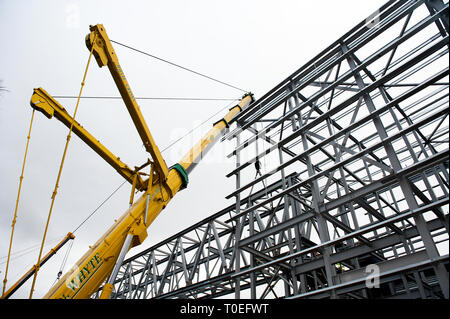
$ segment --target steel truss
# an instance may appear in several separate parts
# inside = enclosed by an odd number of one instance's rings
[[[449,159],[448,154],[449,72],[448,65],[449,35],[448,4],[440,0],[389,1],[374,15],[363,21],[255,102],[236,119],[236,127],[222,138],[236,141],[236,147],[229,157],[236,157],[236,168],[226,176],[236,178],[236,190],[226,197],[236,199],[234,204],[156,245],[126,260],[121,267],[115,283],[114,298],[216,298],[221,296],[241,298],[449,298],[448,258],[449,226]]]

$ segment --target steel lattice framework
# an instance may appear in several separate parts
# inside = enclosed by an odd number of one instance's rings
[[[448,155],[449,71],[449,5],[441,0],[388,1],[370,18],[363,21],[255,102],[236,119],[235,126],[222,140],[235,140],[236,147],[229,157],[236,157],[236,168],[226,176],[236,178],[236,190],[226,197],[237,199],[234,204],[158,244],[128,259],[123,263],[115,283],[115,298],[216,298],[221,296],[242,298],[449,298],[448,258],[449,226],[449,159]],[[372,270],[379,282],[379,288],[369,289],[368,279]]]

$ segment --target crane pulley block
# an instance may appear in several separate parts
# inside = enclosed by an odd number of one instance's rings
[[[109,61],[113,61],[118,64],[118,59],[108,37],[104,27],[100,24],[92,26],[90,26],[90,34],[86,35],[85,42],[88,49],[91,50],[93,46],[93,54],[99,66],[100,67],[107,66]]]
[[[41,89],[40,88],[38,89],[34,89],[34,91],[30,101],[30,104],[32,108],[44,114],[47,118],[51,119],[53,117],[54,113],[54,108],[53,108],[45,97],[46,92]],[[43,95],[42,92],[45,92]],[[63,109],[62,106],[61,109]]]

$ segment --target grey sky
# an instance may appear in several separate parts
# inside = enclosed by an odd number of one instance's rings
[[[110,38],[253,92],[256,99],[382,5],[385,1],[330,0],[324,1],[26,1],[1,0],[0,5],[0,40],[2,44],[0,64],[0,80],[9,91],[0,96],[0,139],[2,164],[0,171],[0,276],[3,281],[13,214],[31,110],[29,103],[33,88],[42,87],[52,95],[77,95],[89,53],[83,41],[90,24],[104,23]],[[8,287],[36,262],[54,185],[68,130],[55,119],[50,120],[36,112],[24,178],[13,245],[13,258],[8,276]],[[68,232],[74,230],[122,181],[122,177],[75,136],[70,143],[47,238],[45,253]],[[229,203],[224,197],[234,188],[234,180],[223,177],[234,167],[233,159],[213,155],[222,152],[218,150],[207,156],[213,158],[200,164],[191,175],[189,188],[179,193],[149,229],[149,237],[143,245],[132,250],[131,254],[150,246],[219,210]],[[240,98],[242,92],[202,78],[119,46],[115,46],[121,65],[136,97],[175,97]],[[122,100],[81,100],[77,120],[115,154],[131,167],[146,162],[147,156]],[[139,104],[157,144],[162,149],[229,103],[225,101],[160,101],[144,100]],[[65,269],[69,269],[80,257],[127,208],[130,187],[127,183],[78,232]],[[107,68],[100,69],[92,60],[83,95],[119,95]],[[34,298],[42,297],[54,282],[65,252],[64,247],[39,273]],[[163,154],[168,165],[176,163],[184,153],[221,115],[217,116]],[[75,100],[59,99],[60,103],[73,115]],[[27,298],[30,287],[30,282],[15,294],[14,298]],[[232,143],[215,146],[221,150],[232,147]]]

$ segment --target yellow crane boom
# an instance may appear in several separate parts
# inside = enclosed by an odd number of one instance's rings
[[[74,122],[73,131],[77,135],[113,167],[136,188],[146,192],[130,206],[130,207],[110,228],[79,260],[50,290],[43,298],[90,298],[104,283],[101,298],[109,298],[113,289],[113,283],[118,270],[127,251],[133,247],[142,243],[147,236],[147,228],[171,200],[176,193],[187,186],[189,173],[224,132],[237,114],[248,107],[253,100],[252,94],[248,93],[244,95],[237,105],[231,108],[227,114],[213,126],[197,144],[176,164],[168,168],[156,144],[151,135],[129,85],[103,25],[99,24],[95,26],[90,26],[91,33],[86,36],[86,43],[89,50],[93,47],[93,53],[100,67],[107,65],[111,73],[133,121],[146,148],[152,158],[150,162],[150,173],[146,180],[142,180],[139,170],[145,165],[132,170],[109,151],[78,123]],[[44,90],[40,88],[35,90],[30,103],[32,107],[50,117],[54,116],[67,126],[71,124],[73,120],[59,103]]]
[[[156,171],[164,180],[168,173],[168,169],[146,123],[123,71],[105,29],[102,24],[89,27],[91,31],[86,37],[86,44],[89,50],[93,49],[93,54],[99,66],[100,67],[107,66],[113,78],[137,130],[146,149],[152,156],[154,163],[154,167]]]

